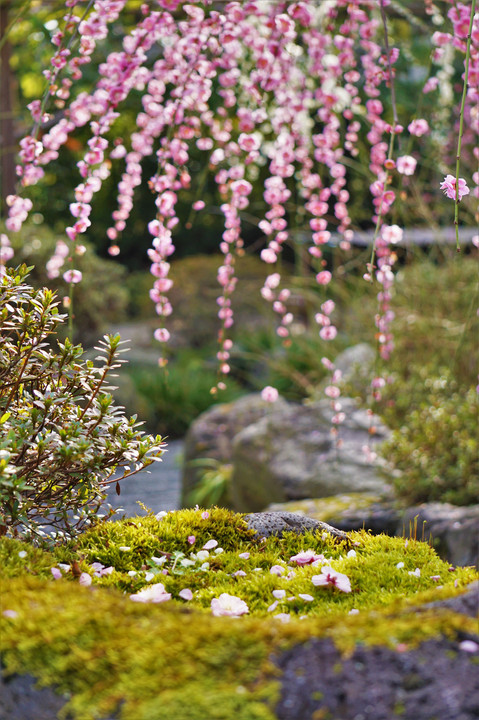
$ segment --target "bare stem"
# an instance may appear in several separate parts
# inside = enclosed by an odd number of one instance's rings
[[[467,92],[470,52],[473,22],[474,20],[476,0],[472,0],[470,21],[467,38],[465,64],[464,80],[462,97],[460,111],[459,130],[456,159],[456,188],[454,221],[456,237],[456,249],[460,253],[459,238],[459,179],[460,169],[461,147],[463,133],[464,115],[465,103]]]

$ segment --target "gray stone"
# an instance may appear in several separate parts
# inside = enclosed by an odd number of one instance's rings
[[[243,397],[231,403],[218,404],[203,413],[193,422],[185,438],[181,496],[181,507],[188,507],[192,504],[189,498],[190,493],[200,479],[201,470],[192,462],[199,458],[211,458],[225,464],[231,463],[234,438],[240,431],[261,418],[274,412],[280,411],[287,406],[286,402],[281,398],[273,405],[263,401],[260,394],[252,394]]]
[[[439,554],[447,558],[451,564],[462,566],[475,565],[479,568],[479,505],[459,507],[446,503],[433,502],[410,508],[405,512],[397,529],[397,534],[402,534],[411,526],[417,525],[419,538],[423,535],[427,538],[432,535],[433,543]]]
[[[250,529],[255,530],[258,537],[267,537],[274,535],[281,537],[284,532],[294,532],[297,534],[303,534],[308,531],[326,532],[339,540],[349,542],[348,536],[343,532],[324,522],[309,518],[299,514],[288,512],[262,512],[258,513],[247,514],[244,518]]]
[[[278,720],[313,720],[321,718],[333,718],[337,720],[451,720],[476,720],[479,716],[479,674],[477,670],[477,652],[467,652],[461,649],[461,638],[440,636],[426,640],[415,647],[406,647],[401,650],[379,646],[357,645],[350,654],[342,655],[329,638],[315,638],[287,650],[275,660],[281,672],[281,697],[275,711]],[[479,642],[478,634],[466,637],[475,645]]]
[[[368,343],[361,343],[350,347],[345,350],[336,357],[334,361],[335,369],[340,370],[342,374],[342,381],[348,381],[357,376],[364,377],[369,377],[371,374],[376,354],[373,348]]]
[[[363,451],[365,445],[371,446],[387,437],[388,431],[378,418],[358,408],[353,400],[344,397],[340,402],[347,418],[340,428],[337,439],[331,433],[331,419],[334,413],[328,400],[305,405],[287,404],[274,408],[274,412],[249,425],[234,437],[232,458],[233,468],[231,495],[234,509],[244,512],[254,512],[262,510],[273,502],[277,503],[304,498],[327,497],[338,493],[361,492],[388,493],[386,466],[378,459],[373,463],[368,462]],[[375,435],[369,435],[370,424],[376,428]]]

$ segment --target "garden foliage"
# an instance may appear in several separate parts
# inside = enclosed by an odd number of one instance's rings
[[[54,293],[47,289],[35,291],[25,283],[27,268],[23,266],[17,271],[6,271],[0,286],[0,333],[2,341],[0,351],[0,533],[42,535],[41,522],[70,535],[91,522],[105,497],[105,486],[119,468],[123,470],[118,482],[159,458],[162,448],[161,436],[147,437],[138,427],[135,416],[127,420],[121,408],[113,404],[110,381],[113,371],[120,366],[120,336],[105,336],[97,348],[99,354],[95,362],[82,359],[83,349],[67,340],[54,349],[51,341],[64,317],[58,311]]]

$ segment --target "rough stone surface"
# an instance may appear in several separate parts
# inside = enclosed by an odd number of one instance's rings
[[[187,507],[191,505],[188,496],[200,477],[199,470],[191,462],[198,458],[212,458],[221,463],[231,463],[233,444],[233,440],[238,433],[249,425],[269,414],[279,412],[288,404],[281,397],[273,406],[263,401],[260,394],[252,394],[241,398],[234,402],[216,405],[200,415],[192,424],[185,439],[181,497],[181,507]]]
[[[475,581],[468,586],[466,592],[456,597],[429,603],[422,606],[422,609],[433,608],[446,608],[453,611],[473,618],[478,616],[479,612],[479,581]]]
[[[340,429],[340,446],[331,434],[331,418],[333,414],[329,401],[322,401],[308,405],[286,404],[242,430],[234,437],[232,458],[233,470],[231,494],[234,509],[243,512],[256,512],[264,509],[273,502],[279,503],[294,499],[325,497],[340,493],[369,491],[382,494],[389,490],[384,468],[378,459],[375,464],[367,463],[363,450],[364,445],[372,445],[387,438],[388,431],[377,417],[370,418],[366,411],[358,409],[353,400],[345,398],[341,402],[346,418]],[[371,422],[376,429],[376,435],[370,436],[369,429]]]
[[[349,541],[347,534],[337,529],[326,523],[294,513],[286,512],[263,512],[246,515],[244,518],[250,528],[256,531],[258,537],[268,537],[272,535],[282,536],[283,532],[294,532],[298,534],[302,534],[307,531],[314,531],[327,532],[339,540]]]
[[[0,676],[0,720],[56,720],[58,713],[66,702],[66,698],[57,694],[50,688],[36,688],[36,681],[33,677],[15,675],[6,677]]]
[[[346,532],[364,528],[375,534],[383,533],[399,536],[408,536],[415,531],[418,538],[431,539],[435,548],[440,555],[453,565],[479,567],[479,505],[460,507],[445,503],[428,503],[407,509],[400,509],[391,497],[382,497],[369,493],[351,493],[327,498],[310,499],[271,504],[267,510],[278,512],[293,512],[311,519],[325,520],[338,529]]]
[[[461,507],[452,505],[448,503],[438,503],[426,503],[416,507],[409,508],[404,514],[398,534],[403,526],[407,527],[417,521],[418,532],[422,533],[423,523],[426,537],[432,536],[437,551],[444,556],[454,565],[475,565],[479,568],[479,505]]]
[[[479,716],[479,674],[477,670],[477,653],[470,653],[460,649],[458,640],[439,638],[425,641],[417,648],[401,652],[383,647],[358,647],[350,657],[342,658],[330,639],[314,639],[287,652],[277,659],[277,664],[282,671],[282,696],[276,712],[279,720],[315,720],[319,718],[332,718],[340,720],[476,720]],[[477,643],[479,639],[477,635],[469,639]]]

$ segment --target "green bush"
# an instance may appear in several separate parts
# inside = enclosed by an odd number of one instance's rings
[[[45,536],[39,524],[47,524],[61,533],[72,535],[93,521],[105,495],[105,485],[119,467],[124,471],[121,480],[148,465],[161,454],[161,438],[145,436],[138,428],[136,417],[126,419],[121,408],[114,405],[110,390],[111,371],[119,367],[120,336],[106,336],[96,349],[100,352],[95,361],[82,361],[83,348],[66,340],[55,351],[46,340],[53,335],[66,316],[58,314],[54,293],[46,288],[38,291],[23,283],[28,269],[24,266],[17,271],[7,270],[0,285],[0,533]]]
[[[76,268],[82,272],[83,276],[82,282],[74,286],[73,306],[74,320],[74,340],[81,343],[86,347],[93,346],[110,325],[124,320],[128,302],[128,292],[125,286],[126,269],[116,262],[98,257],[91,244],[82,239],[82,243],[88,250],[82,255],[74,258]],[[67,264],[61,269],[59,277],[53,279],[48,277],[45,265],[54,253],[56,242],[63,238],[46,226],[26,223],[19,233],[12,234],[11,242],[16,254],[9,265],[24,263],[33,266],[29,280],[34,288],[48,287],[53,290],[61,297],[69,294],[69,287],[62,277],[63,272],[69,268]],[[59,327],[59,335],[63,340],[66,336],[66,327]]]
[[[408,414],[403,425],[393,432],[391,439],[381,446],[381,454],[402,473],[395,481],[397,495],[408,504],[435,501],[448,502],[458,505],[477,504],[479,496],[479,441],[477,433],[477,423],[479,404],[475,387],[465,391],[459,387],[449,373],[445,372],[441,377],[426,379],[423,396],[418,406]]]
[[[197,353],[193,359],[190,353],[184,352],[179,354],[178,358],[168,366],[166,371],[152,365],[130,364],[124,368],[122,375],[128,377],[140,398],[142,405],[147,407],[147,413],[144,417],[148,429],[153,432],[157,432],[170,438],[180,437],[184,435],[195,418],[217,402],[229,402],[240,396],[244,391],[235,380],[228,380],[227,387],[214,396],[210,390],[218,381],[213,361],[209,367],[206,359]],[[123,398],[121,394],[117,397],[123,403]]]

